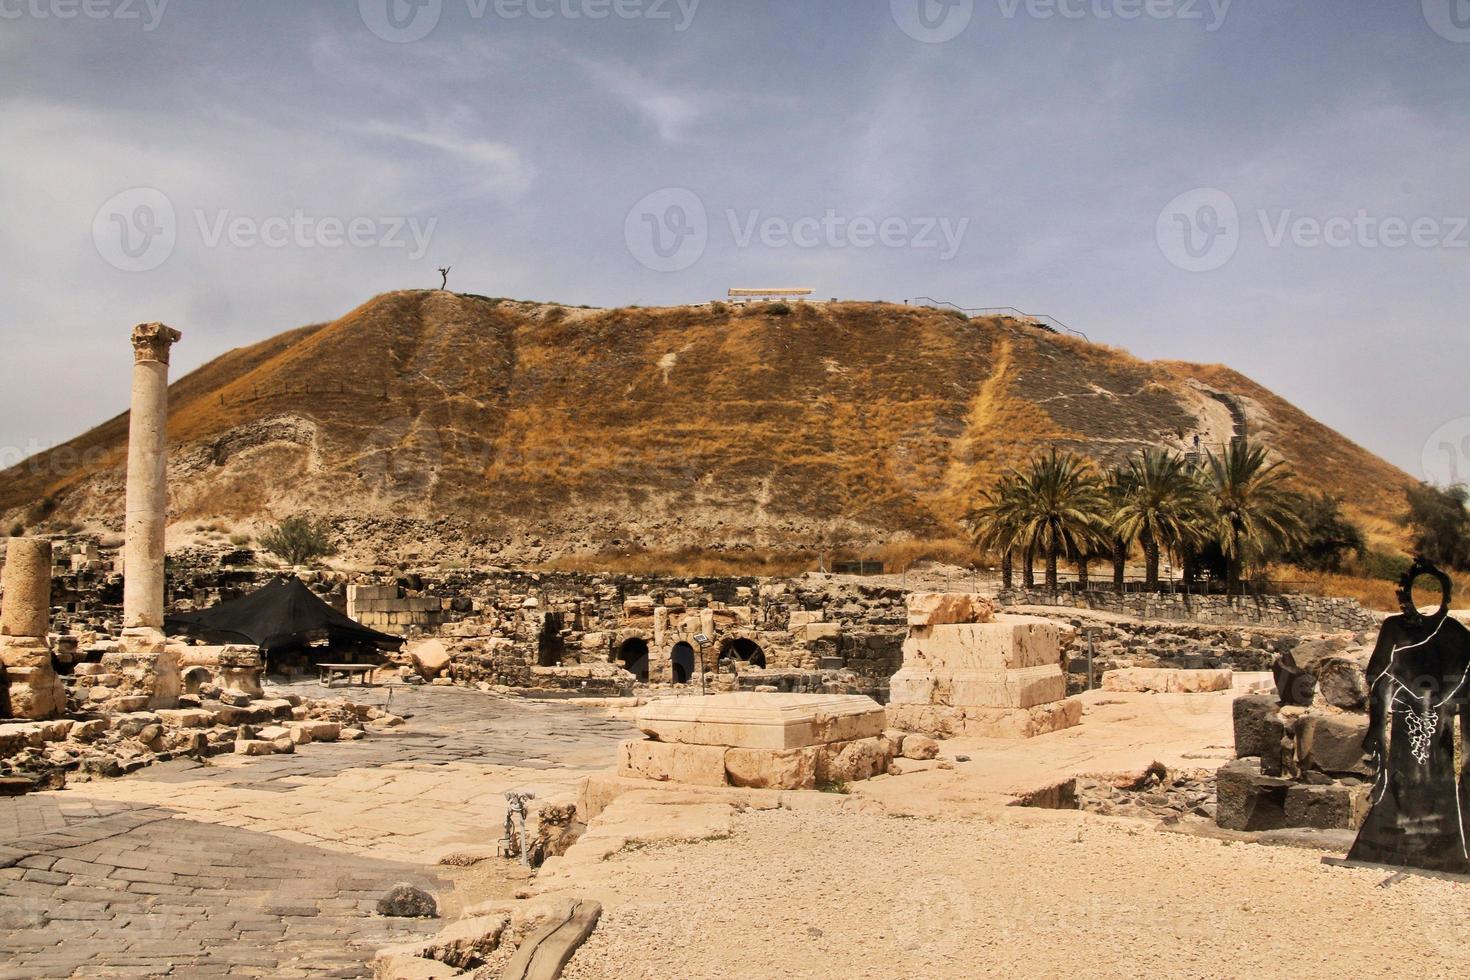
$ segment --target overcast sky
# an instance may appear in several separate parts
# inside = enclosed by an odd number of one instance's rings
[[[1470,470],[1470,229],[1470,0],[508,0],[0,0],[0,314],[7,340],[0,364],[0,445],[7,459],[62,441],[126,408],[132,324],[159,319],[183,331],[175,376],[227,350],[302,324],[332,319],[380,291],[438,285],[441,264],[459,291],[597,305],[702,302],[734,286],[813,286],[820,297],[944,300],[1047,314],[1138,356],[1229,363],[1418,477]]]

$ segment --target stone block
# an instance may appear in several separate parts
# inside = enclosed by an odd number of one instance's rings
[[[1234,730],[1235,751],[1237,758],[1275,756],[1279,757],[1285,729],[1278,712],[1280,706],[1276,697],[1268,695],[1248,695],[1235,699],[1232,707]]]
[[[956,670],[925,672],[913,671],[907,666],[890,680],[890,702],[902,704],[929,704],[955,706],[981,706],[1027,708],[1064,698],[1066,691],[1066,679],[1057,666],[1051,665],[1009,670]]]
[[[794,610],[789,613],[788,622],[788,627],[791,632],[795,633],[810,624],[821,622],[825,616],[820,611]]]
[[[440,980],[461,976],[461,970],[438,961],[399,951],[395,949],[382,951],[374,961],[373,966],[375,980]]]
[[[969,670],[1006,670],[1045,666],[1060,667],[1061,630],[1054,624],[1030,617],[1000,615],[991,623],[969,624],[949,624],[912,628],[903,646],[904,671],[935,672]]]
[[[274,754],[275,748],[271,742],[257,739],[240,739],[235,742],[235,753],[248,756],[261,756]]]
[[[779,750],[770,749],[730,748],[723,753],[726,779],[729,785],[748,788],[797,790],[815,788],[817,779],[817,766],[818,746]]]
[[[1353,786],[1340,784],[1324,785],[1294,784],[1287,788],[1284,806],[1285,824],[1290,827],[1307,827],[1319,829],[1337,829],[1357,831],[1367,816],[1371,787],[1365,784]]]
[[[338,741],[341,736],[342,729],[340,723],[323,721],[307,720],[303,721],[292,721],[288,726],[294,730],[298,729],[306,733],[311,741],[328,742]]]
[[[451,660],[450,654],[442,642],[436,639],[432,639],[414,645],[407,651],[417,672],[428,681],[440,676],[449,667]]]
[[[1360,657],[1326,657],[1317,662],[1314,670],[1320,695],[1330,705],[1348,711],[1364,711],[1368,703],[1369,692],[1365,673],[1367,653]]]
[[[625,777],[708,786],[727,786],[725,762],[726,746],[670,743],[647,740],[631,740],[620,743],[618,774]]]
[[[952,706],[928,704],[889,704],[886,710],[889,724],[896,728],[940,739],[964,736],[1009,739],[1031,738],[1072,727],[1080,722],[1083,709],[1082,702],[1074,697],[1026,708],[1009,708],[985,706]]]
[[[187,728],[205,728],[213,726],[216,722],[216,713],[205,709],[161,709],[154,713],[165,727],[170,729]]]
[[[1307,713],[1298,718],[1295,725],[1295,748],[1298,765],[1303,770],[1314,769],[1325,773],[1369,776],[1373,774],[1372,766],[1363,753],[1362,744],[1369,727],[1368,717],[1364,716],[1341,716]]]
[[[461,969],[469,969],[489,959],[499,947],[502,938],[510,924],[510,915],[503,913],[460,919],[425,942],[417,944],[419,956]]]
[[[845,695],[734,693],[702,698],[674,698],[652,701],[637,712],[637,724],[641,731],[662,742],[752,748],[787,749],[880,735],[884,726],[884,709],[869,697]]]
[[[3,636],[0,640],[0,665],[10,668],[52,669],[52,651],[47,641],[43,637]]]
[[[1103,676],[1102,688],[1111,692],[1156,693],[1186,694],[1225,691],[1230,690],[1233,682],[1233,672],[1228,669],[1185,670],[1162,668],[1138,668],[1134,667],[1107,671]]]
[[[818,784],[861,781],[885,773],[892,758],[897,743],[880,736],[818,746],[816,777]]]
[[[937,758],[939,751],[939,745],[936,740],[920,734],[909,734],[904,737],[901,748],[901,753],[903,757],[914,760],[931,760]]]
[[[626,618],[652,617],[657,604],[650,595],[635,595],[625,598],[623,605],[623,611]]]
[[[826,639],[833,639],[841,636],[841,625],[837,623],[815,622],[806,624],[795,633],[802,642],[811,643]]]
[[[18,668],[8,667],[3,669],[5,677],[4,698],[8,704],[0,705],[0,711],[16,718],[41,719],[52,718],[66,712],[66,696],[64,684],[54,671],[47,667],[28,667]]]
[[[988,623],[994,620],[995,606],[988,598],[974,593],[929,593],[912,593],[908,598],[907,620],[910,627],[929,627],[953,624]]]
[[[1287,779],[1263,775],[1258,760],[1243,759],[1226,765],[1218,771],[1216,783],[1217,795],[1217,824],[1224,829],[1243,831],[1274,830],[1288,826],[1285,810],[1287,791],[1293,784]]]

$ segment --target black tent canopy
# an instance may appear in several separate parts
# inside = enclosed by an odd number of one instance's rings
[[[185,635],[211,643],[254,645],[265,651],[326,640],[333,645],[373,645],[381,649],[395,650],[403,645],[402,638],[378,632],[356,622],[328,605],[294,575],[277,578],[250,595],[203,610],[166,617],[165,628],[172,635]]]

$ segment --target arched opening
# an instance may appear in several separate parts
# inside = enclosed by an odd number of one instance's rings
[[[214,681],[213,673],[207,668],[202,666],[195,666],[185,670],[181,677],[183,693],[190,695],[197,695],[201,687]]]
[[[761,647],[754,641],[744,637],[736,637],[726,642],[722,656],[735,659],[752,667],[765,668],[767,664],[765,655]]]
[[[675,684],[688,684],[693,675],[695,668],[695,650],[689,643],[681,641],[674,646],[671,657],[672,679]]]
[[[565,653],[565,642],[562,635],[564,628],[564,615],[559,612],[546,614],[538,638],[538,665],[542,667],[556,667],[562,664]]]
[[[649,645],[643,638],[633,637],[624,641],[619,648],[616,660],[621,667],[634,675],[637,680],[644,683],[648,682],[649,664]]]

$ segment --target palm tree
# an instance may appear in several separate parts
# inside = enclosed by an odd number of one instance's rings
[[[1231,594],[1238,593],[1245,562],[1257,560],[1272,548],[1285,548],[1298,539],[1305,530],[1298,512],[1301,498],[1289,488],[1291,474],[1280,461],[1270,462],[1264,448],[1251,446],[1246,439],[1230,442],[1222,456],[1209,455],[1204,488],[1211,499],[1208,525],[1226,558],[1228,589]]]
[[[1130,467],[1124,465],[1111,467],[1106,476],[1104,490],[1108,504],[1109,513],[1114,514],[1122,505],[1128,494],[1131,475]],[[1113,581],[1115,591],[1120,594],[1125,593],[1126,577],[1126,564],[1129,550],[1128,541],[1118,533],[1110,521],[1107,543],[1111,551],[1113,562]]]
[[[1101,483],[1089,462],[1072,452],[1061,453],[1054,447],[1045,455],[1033,458],[1026,472],[1018,475],[1019,508],[1023,518],[1018,531],[1018,539],[1033,550],[1039,551],[1046,557],[1046,588],[1054,593],[1057,589],[1057,563],[1062,554],[1082,554],[1092,542],[1106,509],[1106,503]]]
[[[1002,588],[1010,590],[1014,583],[1014,554],[1020,543],[1018,533],[1021,522],[1020,502],[1017,477],[1012,473],[1006,473],[991,490],[984,493],[985,503],[973,513],[972,520],[975,531],[975,545],[980,549],[1001,552]]]
[[[1159,588],[1160,550],[1175,553],[1193,544],[1198,535],[1203,511],[1203,495],[1192,468],[1182,455],[1166,449],[1145,449],[1129,460],[1119,502],[1112,516],[1112,523],[1117,535],[1125,542],[1138,541],[1144,551],[1146,567],[1146,588],[1153,592]]]

